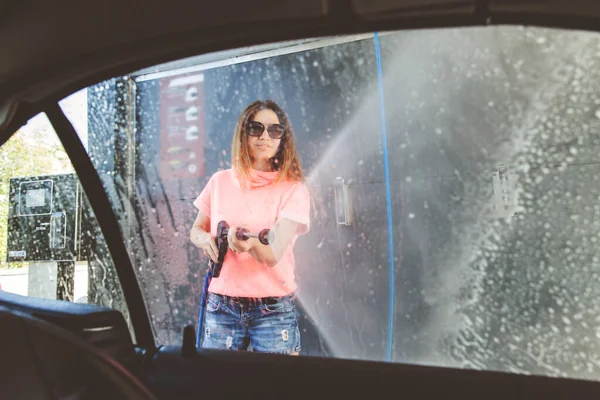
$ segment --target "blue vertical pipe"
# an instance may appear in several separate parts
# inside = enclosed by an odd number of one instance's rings
[[[205,277],[201,297],[198,324],[196,343],[196,347],[199,348],[201,347],[201,341],[204,328],[204,324],[206,304],[207,298],[208,288],[210,284],[212,277],[212,269],[209,269]]]
[[[374,37],[377,66],[378,85],[381,125],[383,156],[384,169],[386,189],[387,217],[388,230],[389,284],[389,295],[388,334],[386,354],[386,361],[390,362],[392,353],[394,322],[394,300],[395,296],[394,271],[394,255],[393,222],[391,196],[390,179],[388,157],[387,139],[383,79],[380,43],[379,34],[375,32]]]

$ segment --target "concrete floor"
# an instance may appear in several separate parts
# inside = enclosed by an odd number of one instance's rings
[[[2,289],[8,292],[27,296],[30,291],[29,288],[29,266],[24,266],[23,268],[15,269],[6,269],[0,268],[0,284]],[[74,296],[76,300],[81,299],[85,296],[87,296],[88,278],[87,262],[77,262],[75,268]]]

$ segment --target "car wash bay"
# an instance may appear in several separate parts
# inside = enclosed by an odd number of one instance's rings
[[[108,82],[89,90],[90,151],[121,218],[159,343],[180,344],[183,326],[196,325],[202,283],[207,261],[189,241],[189,230],[197,212],[192,203],[215,171],[229,167],[231,138],[239,113],[255,99],[274,99],[288,112],[314,199],[311,231],[296,243],[302,354],[403,362],[459,363],[467,351],[479,352],[501,329],[502,312],[486,313],[517,289],[490,288],[490,296],[481,298],[483,277],[493,260],[506,269],[528,264],[528,253],[515,248],[525,236],[538,249],[532,220],[520,220],[513,191],[514,165],[521,150],[522,128],[537,121],[526,113],[533,97],[551,76],[559,87],[564,82],[549,69],[545,46],[564,40],[556,34],[541,32],[547,41],[523,40],[521,31],[508,29],[411,31],[407,32],[286,44],[200,57],[157,67]],[[496,231],[505,236],[498,252],[485,240]],[[482,332],[481,343],[469,344],[463,329]],[[472,328],[468,323],[485,314],[482,325]],[[553,162],[547,161],[551,171],[557,171]],[[508,230],[505,220],[514,221]]]
[[[298,242],[296,250],[303,347],[306,354],[331,355],[339,353],[365,358],[385,358],[388,338],[389,276],[386,183],[381,152],[381,136],[378,98],[369,95],[377,86],[377,72],[372,39],[315,48],[270,58],[267,52],[255,60],[155,79],[142,80],[135,83],[138,96],[138,146],[146,150],[137,152],[142,166],[136,184],[142,194],[138,207],[143,214],[147,233],[154,243],[148,255],[160,268],[162,287],[147,298],[162,297],[181,313],[164,312],[159,316],[179,329],[166,329],[171,341],[176,340],[184,323],[195,323],[206,261],[188,241],[188,232],[196,212],[192,203],[211,175],[219,169],[229,168],[232,133],[241,109],[256,99],[272,99],[280,104],[289,114],[314,200],[311,232]],[[335,179],[343,177],[352,210],[348,215],[335,205]],[[335,218],[338,212],[354,220],[347,225]],[[169,129],[176,129],[166,150]],[[190,103],[199,114],[190,116]]]
[[[269,49],[248,56],[249,61],[238,62],[233,58],[211,63],[187,63],[186,68],[164,69],[130,79],[117,79],[100,91],[89,90],[90,132],[99,132],[93,126],[96,120],[105,125],[107,109],[115,111],[122,126],[114,139],[117,154],[107,154],[110,162],[96,161],[110,171],[116,169],[114,189],[117,198],[131,196],[133,207],[123,208],[124,226],[131,235],[134,260],[160,342],[177,344],[181,339],[181,329],[188,324],[196,325],[201,287],[207,261],[189,241],[189,230],[196,214],[193,202],[213,173],[230,165],[231,138],[238,116],[245,106],[256,99],[271,99],[279,103],[289,115],[297,140],[297,145],[314,198],[311,232],[298,241],[296,249],[303,349],[305,354],[350,356],[383,360],[390,349],[390,273],[388,217],[391,211],[385,194],[390,182],[385,177],[377,64],[373,35],[365,39],[342,42],[332,41],[296,45],[281,56]],[[92,138],[102,144],[109,138],[90,134],[89,150],[95,159],[106,153],[106,147],[93,145]],[[338,184],[338,194],[347,193],[346,201],[335,202],[335,178],[342,178],[345,185]],[[125,136],[131,121],[136,123],[135,141]],[[132,178],[135,190],[127,193],[126,177]],[[102,149],[100,154],[93,154],[95,148]],[[132,160],[136,167],[127,165]]]
[[[444,141],[431,119],[415,118],[415,108],[427,99],[414,97],[426,71],[406,71],[393,65],[398,62],[394,51],[403,45],[392,35],[379,37],[379,47],[372,36],[343,43],[329,41],[292,47],[286,54],[273,56],[270,49],[247,57],[245,62],[227,59],[207,65],[187,63],[187,69],[174,68],[113,81],[101,91],[90,91],[90,121],[107,121],[106,109],[122,113],[114,118],[121,124],[114,148],[124,154],[111,155],[104,168],[123,171],[116,175],[115,194],[126,197],[128,176],[134,182],[133,207],[120,209],[128,224],[134,259],[160,343],[179,343],[184,325],[196,325],[202,281],[207,261],[189,241],[188,233],[197,212],[192,203],[214,172],[230,166],[231,137],[240,111],[255,99],[274,99],[288,112],[314,199],[311,232],[299,240],[296,247],[303,354],[382,360],[418,357],[420,337],[429,315],[422,285],[423,268],[430,260],[431,233],[443,227],[444,220],[429,217],[444,203],[438,195],[455,181],[454,169],[439,160]],[[344,180],[348,203],[336,203],[336,177]],[[133,120],[136,128],[134,140],[125,136]],[[102,153],[93,155],[101,165],[106,147],[98,146]],[[411,148],[431,151],[433,155],[415,153]],[[414,233],[426,236],[424,241],[415,242]],[[133,153],[134,169],[126,164]],[[96,141],[105,142],[101,135],[91,135]],[[435,193],[429,209],[426,198]],[[417,207],[405,207],[413,201],[421,204]]]

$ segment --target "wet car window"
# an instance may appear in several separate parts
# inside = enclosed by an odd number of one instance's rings
[[[115,269],[96,219],[69,159],[45,113],[33,117],[0,148],[0,288],[7,292],[34,297],[105,306],[120,310],[129,323],[129,317]],[[80,95],[71,97],[62,103],[68,111],[77,114],[86,98]]]
[[[598,34],[574,31],[510,27],[489,27],[409,31],[315,39],[254,47],[195,57],[135,72],[86,88],[87,148],[99,172],[120,221],[160,344],[180,344],[183,326],[198,326],[200,309],[207,312],[201,335],[213,345],[231,349],[251,344],[260,351],[263,339],[237,328],[223,334],[209,319],[228,306],[240,315],[240,326],[252,326],[252,307],[239,299],[257,298],[267,317],[288,305],[277,300],[292,292],[296,315],[288,328],[274,328],[286,351],[315,356],[375,360],[597,379],[600,332],[598,298],[600,266],[597,248],[599,179],[598,156],[600,117]],[[213,235],[218,221],[268,214],[271,206],[300,225],[291,258],[278,258],[275,266],[248,251],[242,239],[229,251],[220,276],[211,280],[213,295],[203,309],[200,305],[210,252],[200,239],[191,240],[191,229],[200,210],[209,215]],[[292,136],[305,178],[303,186],[282,196],[253,186],[255,198],[230,185],[242,182],[233,172],[241,165],[251,165],[258,181],[271,186],[270,173],[284,170],[295,154],[263,156],[272,164],[255,161]],[[256,100],[273,100],[286,114],[259,105],[244,118],[243,111]],[[253,220],[252,233],[274,228],[272,213],[263,220]],[[297,178],[300,170],[297,164],[286,172]],[[286,208],[287,198],[295,198],[294,207]],[[269,253],[257,244],[253,252]]]

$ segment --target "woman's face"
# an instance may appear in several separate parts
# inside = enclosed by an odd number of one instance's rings
[[[281,124],[275,112],[269,109],[265,109],[257,112],[249,121],[253,121],[260,122],[265,128],[260,136],[252,136],[248,135],[248,150],[250,155],[254,160],[256,162],[263,162],[272,158],[276,155],[281,139],[275,139],[271,138],[267,130],[270,125],[275,124]]]

